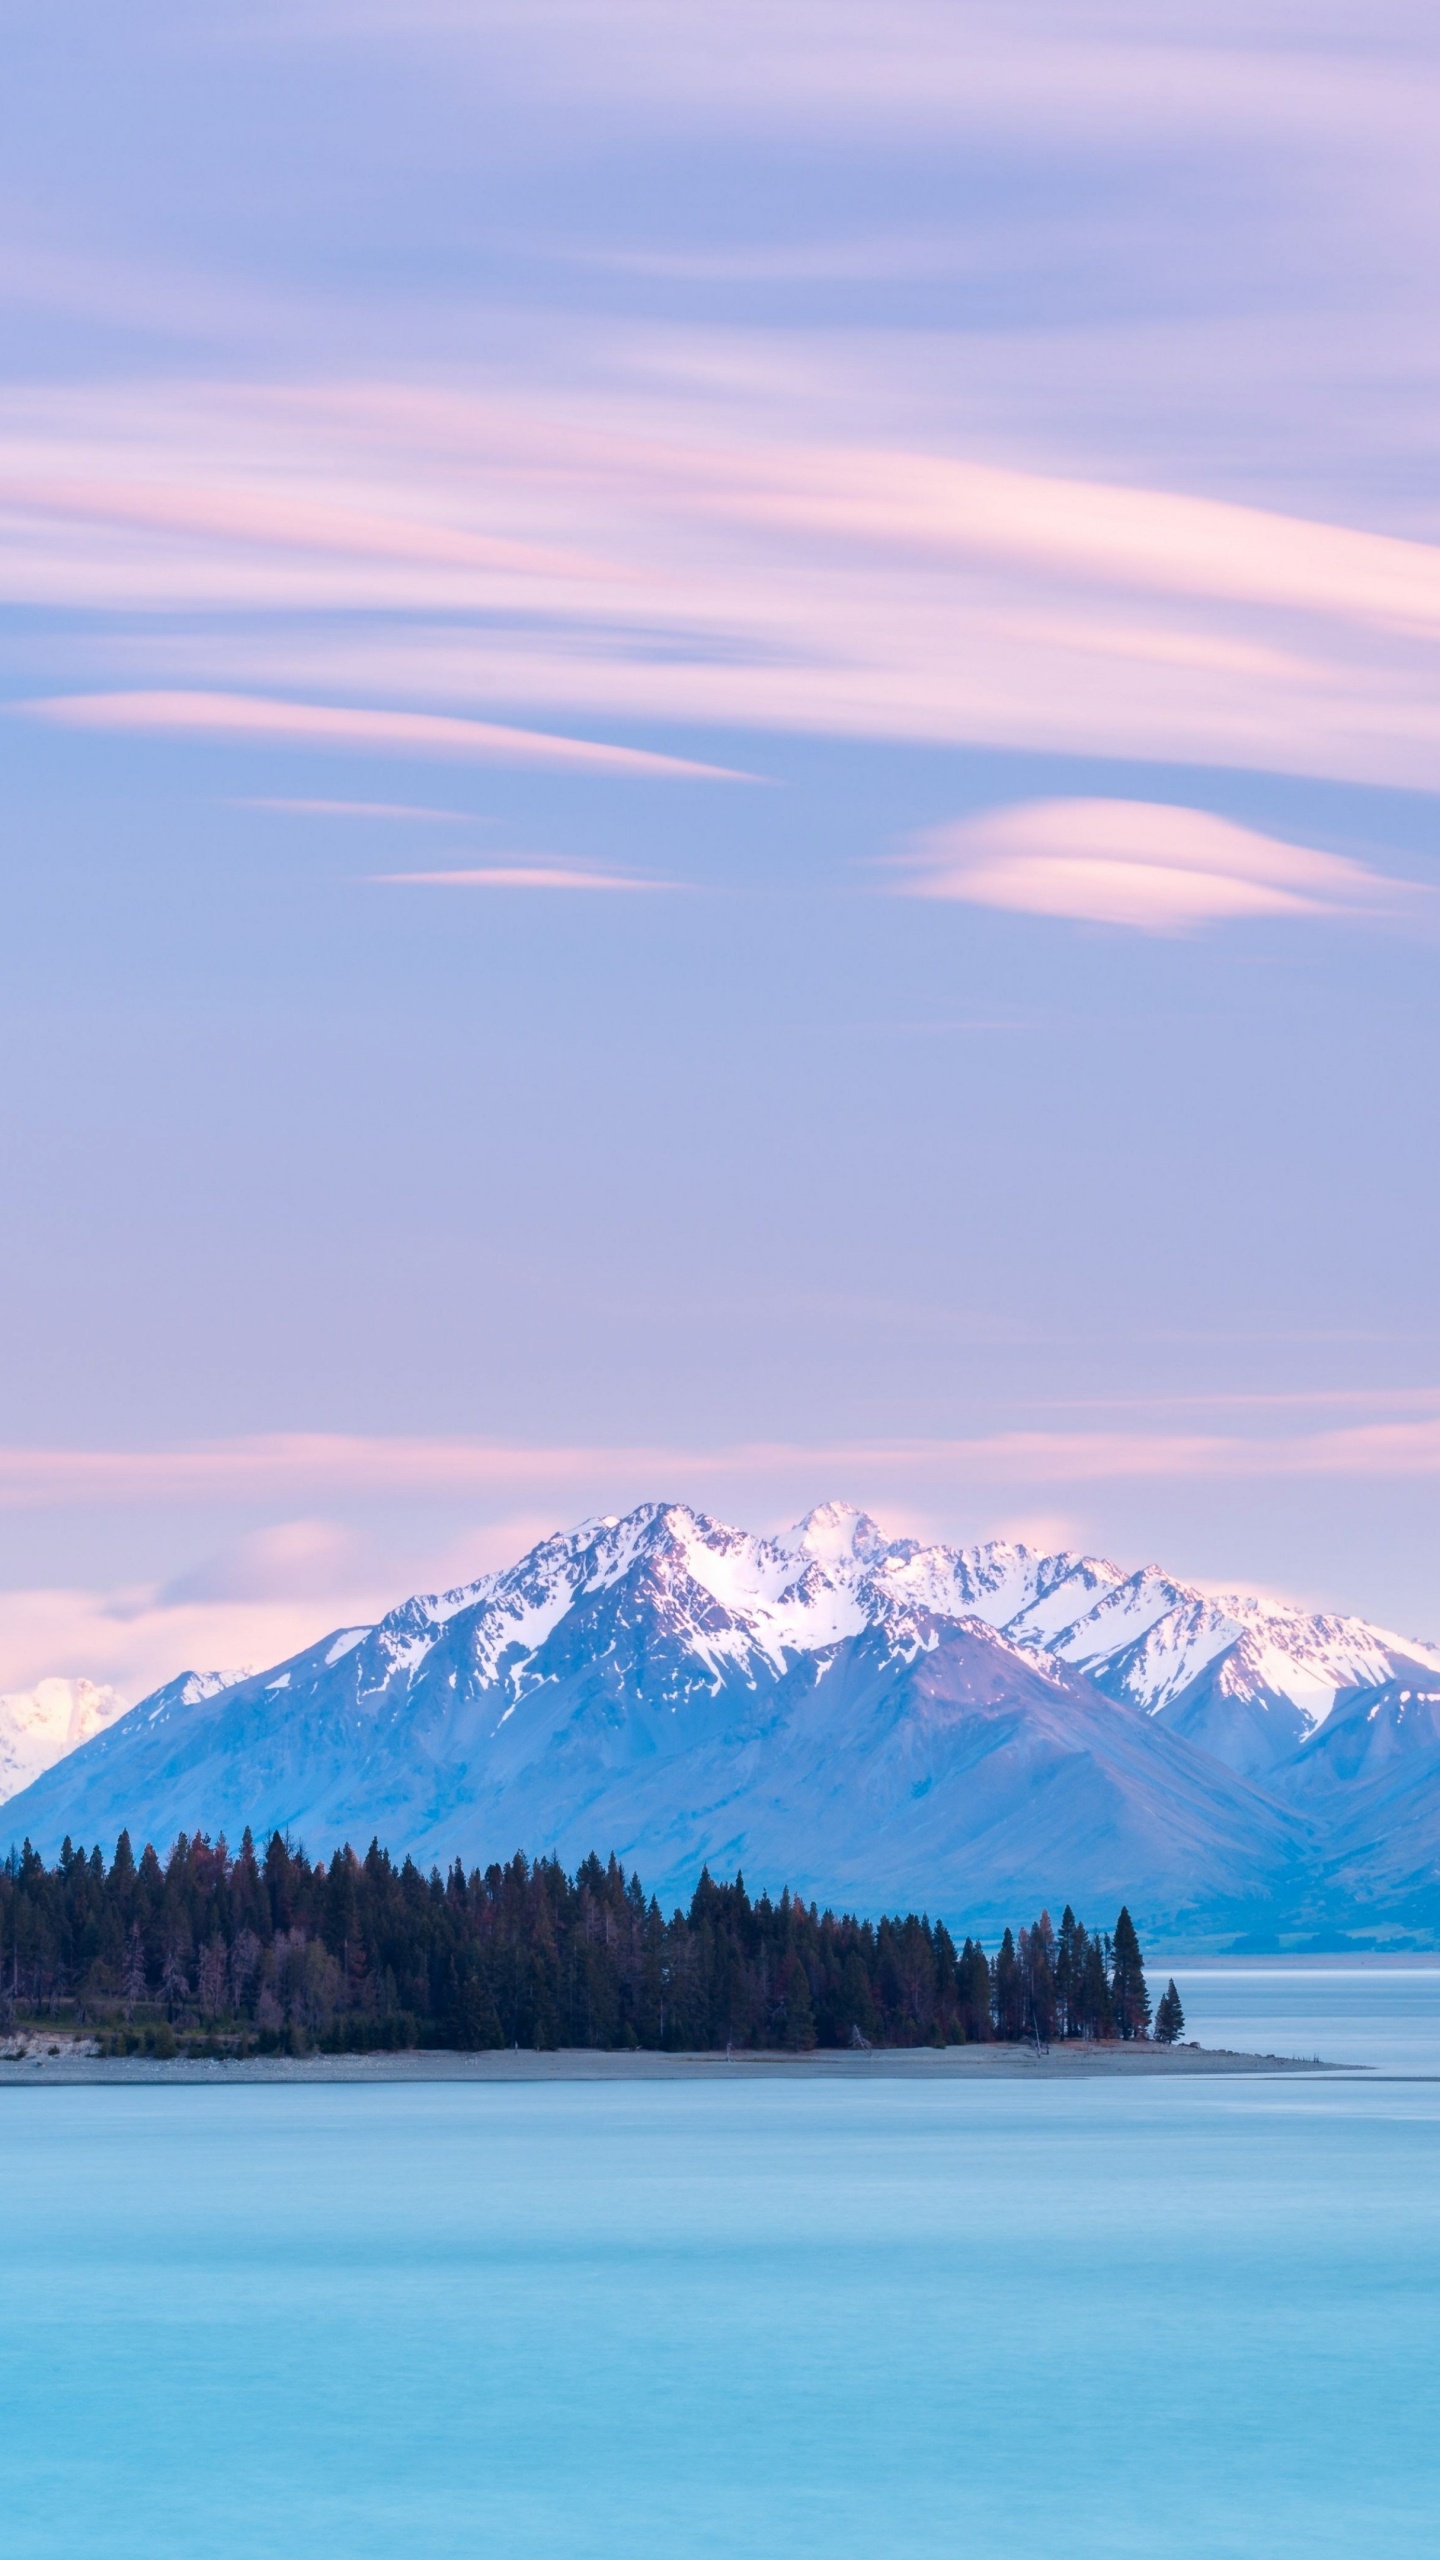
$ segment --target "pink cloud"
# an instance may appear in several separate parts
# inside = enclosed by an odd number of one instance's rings
[[[224,693],[155,691],[54,697],[19,706],[32,717],[64,726],[164,734],[192,734],[259,741],[363,748],[381,752],[516,764],[557,765],[616,774],[733,780],[745,778],[728,769],[637,749],[528,731],[476,720],[422,712],[295,702]]]
[[[1278,917],[1394,914],[1426,893],[1339,856],[1268,836],[1200,810],[1171,804],[1097,798],[1038,801],[994,809],[927,833],[908,864],[907,894],[1170,934],[1221,920]]]
[[[1435,655],[1440,645],[1440,545],[1169,490],[1000,466],[924,441],[836,433],[855,407],[852,386],[807,380],[741,343],[660,339],[579,386],[514,380],[506,391],[465,383],[319,381],[287,387],[172,385],[165,391],[16,393],[0,441],[0,598],[132,615],[106,647],[119,672],[104,701],[191,704],[184,721],[259,725],[262,704],[291,722],[362,697],[394,707],[369,714],[368,744],[405,746],[394,720],[454,721],[408,740],[409,752],[541,754],[534,732],[464,716],[500,702],[547,720],[693,721],[1242,763],[1433,785],[1440,777]],[[156,617],[166,606],[205,614],[180,645]],[[570,737],[543,752],[605,753]],[[333,743],[366,743],[359,729],[327,732]]]
[[[1077,1544],[1082,1529],[1054,1500],[1079,1487],[1142,1482],[1413,1478],[1440,1475],[1440,1417],[1434,1396],[1416,1395],[1408,1415],[1275,1436],[1146,1428],[1010,1431],[958,1439],[748,1444],[716,1449],[631,1445],[553,1446],[299,1433],[158,1450],[0,1450],[0,1507],[283,1504],[326,1496],[343,1505],[378,1500],[392,1525],[397,1501],[465,1506],[443,1548],[396,1553],[392,1526],[383,1545],[318,1517],[283,1520],[237,1539],[167,1584],[107,1590],[52,1586],[0,1592],[0,1691],[27,1690],[48,1676],[110,1684],[130,1702],[180,1669],[276,1662],[335,1627],[373,1621],[409,1590],[446,1588],[513,1561],[539,1538],[586,1513],[665,1493],[781,1526],[828,1492],[851,1492],[878,1512],[893,1533],[947,1534],[957,1499],[1041,1544]],[[486,1515],[458,1529],[471,1503]]]
[[[1440,546],[1191,495],[999,468],[948,456],[913,452],[811,452],[771,456],[766,474],[737,475],[737,485],[716,500],[735,510],[852,539],[912,545],[926,552],[1030,563],[1049,574],[1106,584],[1440,631]]]
[[[252,8],[243,19],[247,43],[329,39],[350,49],[370,36],[436,46],[452,79],[483,78],[488,92],[507,82],[527,101],[573,97],[589,118],[653,120],[658,112],[682,130],[885,132],[912,144],[917,136],[1050,139],[1070,149],[1104,147],[1139,131],[1150,148],[1215,127],[1274,139],[1298,126],[1347,161],[1363,144],[1420,149],[1434,111],[1434,78],[1407,11],[1380,0],[1364,20],[1346,14],[1340,41],[1326,11],[1310,12],[1302,43],[1284,12],[1177,6],[1163,13],[1078,0],[1060,9],[968,0],[966,8],[925,0],[736,0],[710,11],[654,0],[475,0],[288,0],[284,11]]]
[[[925,1485],[932,1494],[938,1480],[1026,1487],[1195,1476],[1237,1480],[1308,1475],[1402,1477],[1440,1473],[1440,1418],[1417,1396],[1417,1411],[1403,1417],[1275,1436],[1157,1429],[1019,1430],[969,1437],[821,1443],[756,1442],[711,1449],[641,1444],[541,1446],[497,1442],[333,1434],[281,1434],[152,1451],[0,1449],[0,1507],[198,1502],[284,1502],[323,1495],[358,1500],[424,1497],[549,1499],[562,1506],[608,1486],[638,1487],[629,1500],[683,1485],[717,1492],[738,1481],[869,1487]]]
[[[242,1669],[285,1658],[347,1619],[374,1620],[396,1595],[331,1594],[318,1576],[308,1597],[171,1601],[151,1588],[110,1591],[60,1586],[0,1591],[0,1690],[25,1692],[52,1678],[91,1681],[118,1692],[127,1705],[184,1669]]]
[[[487,868],[421,871],[370,875],[375,885],[616,893],[674,890],[676,883],[548,865],[495,865]]]
[[[475,826],[489,822],[473,813],[413,804],[317,798],[249,797],[234,801],[235,806],[276,814],[427,824]]]
[[[349,561],[388,561],[496,573],[528,579],[598,577],[602,567],[581,550],[556,550],[474,530],[452,521],[430,522],[412,500],[410,510],[338,505],[302,481],[292,498],[213,480],[158,482],[145,477],[92,477],[82,469],[71,475],[8,475],[3,487],[7,507],[41,518],[217,540],[249,551],[329,555]]]

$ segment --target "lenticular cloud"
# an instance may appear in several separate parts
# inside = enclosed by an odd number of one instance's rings
[[[920,840],[910,865],[909,893],[1159,933],[1177,933],[1225,919],[1394,913],[1419,892],[1344,857],[1266,835],[1206,812],[1171,804],[1098,799],[1050,799],[998,808],[932,831]]]

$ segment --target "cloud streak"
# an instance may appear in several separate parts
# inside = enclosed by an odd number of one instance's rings
[[[1411,1413],[1276,1437],[1161,1429],[1019,1430],[964,1438],[819,1444],[752,1443],[714,1451],[637,1445],[542,1447],[486,1442],[301,1434],[150,1451],[0,1450],[0,1508],[285,1505],[296,1499],[360,1502],[477,1505],[488,1516],[435,1550],[380,1559],[376,1544],[320,1518],[290,1519],[240,1538],[170,1582],[105,1590],[61,1585],[0,1591],[0,1691],[24,1690],[52,1676],[110,1684],[131,1702],[178,1671],[280,1661],[335,1627],[373,1621],[410,1589],[444,1589],[515,1559],[540,1537],[588,1512],[660,1495],[784,1519],[835,1491],[867,1501],[896,1527],[937,1535],[936,1520],[981,1500],[1018,1535],[1046,1497],[1104,1485],[1399,1480],[1440,1477],[1440,1420],[1435,1398],[1417,1397]],[[1062,1541],[1073,1533],[1049,1516],[1039,1534]]]
[[[315,798],[251,797],[236,800],[232,805],[273,814],[311,816],[326,818],[442,825],[482,826],[490,822],[478,814],[414,804]]]
[[[685,758],[492,720],[496,705],[548,721],[708,724],[1218,762],[1433,785],[1440,782],[1440,545],[1164,489],[996,466],[941,447],[837,438],[823,380],[776,395],[754,350],[664,338],[649,342],[649,382],[629,381],[615,351],[603,382],[482,384],[313,381],[309,385],[16,394],[0,445],[0,601],[121,616],[106,652],[131,680],[45,700],[38,716],[97,729],[635,773],[715,773]]]
[[[900,136],[923,145],[942,135],[1053,141],[1088,150],[1191,136],[1220,120],[1270,139],[1304,125],[1343,142],[1407,132],[1420,124],[1434,95],[1420,19],[1400,0],[1383,0],[1361,25],[1352,10],[1311,9],[1298,36],[1295,13],[1280,6],[1174,8],[1162,15],[1101,0],[1056,8],[1043,0],[969,0],[963,11],[934,0],[736,0],[723,11],[688,8],[667,0],[444,0],[265,0],[220,31],[219,41],[292,45],[300,41],[429,43],[455,78],[482,78],[528,100],[566,98],[622,127],[663,114],[689,128]]]
[[[623,893],[675,890],[677,883],[554,865],[495,865],[487,868],[420,871],[370,875],[373,885],[462,889]]]
[[[966,1437],[813,1443],[756,1442],[709,1450],[662,1444],[541,1446],[476,1440],[306,1433],[270,1435],[158,1450],[0,1450],[0,1507],[265,1502],[322,1496],[365,1499],[510,1497],[569,1499],[578,1489],[622,1481],[662,1492],[686,1485],[721,1487],[737,1479],[787,1481],[922,1483],[932,1492],[938,1480],[1040,1486],[1148,1479],[1274,1480],[1308,1476],[1408,1478],[1440,1474],[1440,1414],[1422,1409],[1404,1416],[1279,1435],[1132,1429],[1014,1430]]]
[[[614,775],[716,780],[742,780],[733,770],[644,750],[528,731],[472,719],[405,710],[300,702],[212,692],[157,691],[65,696],[33,701],[19,707],[32,718],[63,726],[145,734],[194,735],[251,742],[358,749],[406,756],[569,768]]]
[[[1414,906],[1426,891],[1384,877],[1351,860],[1267,835],[1190,807],[1129,800],[1056,798],[994,809],[925,834],[909,861],[908,894],[1170,935],[1224,920],[1392,916]]]
[[[331,1593],[320,1577],[307,1598],[173,1600],[149,1586],[107,1590],[58,1585],[0,1592],[0,1679],[6,1692],[26,1691],[49,1679],[87,1680],[117,1691],[128,1705],[183,1670],[240,1669],[284,1659],[351,1615],[358,1621],[377,1617],[395,1596]]]

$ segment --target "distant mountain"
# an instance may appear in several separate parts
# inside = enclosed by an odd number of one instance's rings
[[[0,1808],[34,1783],[40,1775],[133,1710],[113,1686],[96,1684],[84,1678],[47,1677],[27,1691],[0,1694]],[[142,1702],[136,1714],[174,1693],[183,1693],[185,1703],[196,1703],[244,1676],[237,1672],[188,1673]]]
[[[782,1539],[759,1538],[676,1506],[649,1505],[544,1541],[512,1568],[444,1595],[410,1600],[374,1626],[343,1629],[277,1668],[220,1686],[186,1675],[98,1734],[13,1800],[4,1827],[52,1855],[64,1836],[110,1844],[122,1826],[163,1844],[179,1830],[290,1829],[314,1850],[373,1836],[425,1863],[555,1851],[572,1864],[594,1845],[640,1867],[666,1899],[688,1894],[701,1865],[869,1908],[914,1903],[973,1925],[1057,1895],[1095,1912],[1126,1895],[1154,1929],[1335,1928],[1362,1901],[1374,1926],[1426,1905],[1422,1842],[1440,1826],[1440,1754],[1411,1711],[1418,1681],[1440,1715],[1440,1655],[1352,1619],[1312,1617],[1250,1599],[1214,1599],[1163,1575],[996,1542],[965,1550],[885,1538],[863,1513],[827,1504]],[[1414,1816],[1415,1856],[1396,1869],[1364,1809],[1372,1800],[1396,1833],[1396,1787]],[[1383,1702],[1361,1740],[1345,1744],[1359,1697]],[[1382,1750],[1383,1717],[1417,1739]]]
[[[30,1690],[0,1694],[0,1804],[31,1784],[42,1772],[126,1712],[126,1702],[113,1687],[94,1684],[86,1679],[44,1678]]]
[[[1288,1803],[1307,1812],[1325,1834],[1326,1881],[1330,1900],[1362,1928],[1404,1911],[1413,1925],[1440,1939],[1440,1678],[1424,1656],[1401,1665],[1388,1679],[1346,1696],[1275,1779]]]

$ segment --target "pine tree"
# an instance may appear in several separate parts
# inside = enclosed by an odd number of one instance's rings
[[[1148,2037],[1151,2017],[1151,2008],[1137,1933],[1127,1907],[1122,1907],[1116,1925],[1112,1950],[1111,1990],[1116,2026],[1121,2037],[1128,2040]]]
[[[472,1962],[454,1986],[452,2007],[446,2022],[455,2043],[462,2050],[498,2049],[503,2043],[503,2034],[497,2009],[482,1965]]]
[[[1003,2040],[1017,2040],[1025,2033],[1024,1992],[1018,1955],[1012,1931],[1006,1927],[993,1972],[993,2003],[996,2034]]]
[[[129,1839],[118,1841],[112,1865],[70,1840],[51,1870],[30,1844],[0,1860],[0,1999],[73,2004],[77,2019],[119,1996],[128,2022],[156,1993],[178,2023],[198,2000],[200,2018],[277,2039],[289,2021],[295,2036],[366,2048],[414,2043],[599,2047],[846,2047],[856,2034],[878,2045],[1079,2035],[1145,2037],[1150,2015],[1138,1940],[1127,1911],[1111,1936],[1089,1934],[1067,1905],[1058,1932],[1045,1913],[1017,1935],[1007,1930],[992,1970],[975,1940],[957,1950],[945,1924],[914,1913],[861,1920],[782,1893],[778,1901],[702,1874],[690,1907],[665,1915],[637,1878],[592,1856],[570,1878],[555,1857],[423,1873],[409,1856],[399,1865],[374,1841],[362,1862],[345,1846],[318,1863],[280,1835],[268,1840],[262,1873],[248,1832],[232,1862],[222,1837],[179,1835],[163,1865],[149,1842],[137,1864]],[[1156,2025],[1168,2042],[1183,2033],[1183,2011],[1172,1982]]]
[[[991,1976],[983,1946],[966,1938],[958,1966],[960,2021],[966,2041],[988,2041],[993,2033]]]
[[[814,2047],[816,2039],[809,1985],[804,1966],[797,1954],[791,1953],[785,1967],[782,1982],[783,2033],[786,2048],[796,2051],[808,2051]]]
[[[1109,2041],[1116,2034],[1116,2021],[1101,1941],[1079,1930],[1077,1937],[1083,1944],[1077,2032],[1084,2038]]]
[[[1062,1917],[1055,1957],[1055,1985],[1060,2035],[1072,2038],[1080,2033],[1079,2007],[1083,1970],[1083,1946],[1077,1946],[1077,1938],[1083,1938],[1071,1907],[1067,1902]]]
[[[1185,2024],[1184,2011],[1173,1977],[1160,2001],[1155,2020],[1155,2040],[1168,2045],[1175,2043],[1183,2036]]]
[[[1057,2031],[1059,2016],[1054,1968],[1058,1959],[1057,1941],[1048,1911],[1043,1911],[1032,1929],[1020,1931],[1020,1960],[1025,1989],[1025,2032],[1039,2044],[1048,2045]]]

